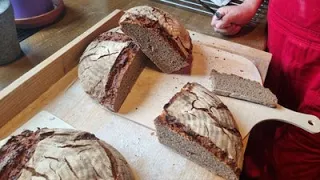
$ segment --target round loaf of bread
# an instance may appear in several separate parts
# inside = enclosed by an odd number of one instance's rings
[[[144,67],[145,55],[140,51],[140,47],[135,43],[134,43],[130,37],[114,29],[102,34],[87,46],[80,59],[78,73],[79,79],[84,91],[101,104],[110,110],[116,112],[121,108],[121,106]]]
[[[68,129],[51,129],[43,128],[36,131],[31,131],[27,130],[16,136],[11,137],[7,142],[0,150],[0,179],[16,179],[20,180],[43,179],[55,179],[60,180],[67,179],[94,180],[92,179],[107,180],[132,180],[133,176],[127,163],[123,156],[115,149],[106,143],[100,140],[92,134],[86,132]]]
[[[181,23],[170,14],[157,8],[148,6],[137,6],[126,11],[126,12],[121,18],[119,22],[122,31],[129,36],[140,45],[141,49],[156,66],[162,71],[166,73],[173,73],[191,65],[192,59],[192,42],[189,33]]]

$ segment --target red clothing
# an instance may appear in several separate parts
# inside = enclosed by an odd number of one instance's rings
[[[301,112],[315,115],[320,119],[320,0],[270,0],[268,11],[268,49],[273,55],[265,85],[271,89],[277,96],[280,104],[288,108]],[[320,134],[311,134],[294,126],[271,122],[259,125],[251,132],[248,145],[245,156],[243,175],[244,179],[305,179],[310,180],[315,179],[320,180]]]

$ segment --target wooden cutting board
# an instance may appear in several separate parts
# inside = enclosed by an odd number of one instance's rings
[[[193,60],[191,74],[186,75],[176,74],[166,74],[149,67],[144,69],[122,106],[118,114],[129,119],[155,130],[153,121],[162,111],[164,106],[169,100],[176,93],[188,82],[196,82],[211,90],[211,86],[210,73],[212,69],[218,69],[223,72],[240,76],[244,78],[263,83],[271,58],[264,61],[260,59],[247,57],[238,55],[234,50],[230,52],[226,49],[218,48],[214,46],[215,42],[206,36],[194,32],[190,32],[193,43]],[[246,137],[254,125],[262,121],[269,120],[280,120],[295,125],[313,133],[320,132],[320,122],[317,117],[310,115],[295,112],[287,109],[279,105],[276,109],[249,102],[232,98],[219,96],[228,107],[234,116],[239,128],[242,137]],[[232,49],[232,45],[228,50]]]

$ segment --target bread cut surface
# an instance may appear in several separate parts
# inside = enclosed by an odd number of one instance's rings
[[[115,179],[128,180],[134,179],[128,165],[123,156],[115,149],[111,146],[95,137],[94,135],[86,132],[67,129],[48,129],[44,128],[34,132],[26,130],[20,134],[9,139],[7,143],[0,149],[0,179],[16,179],[20,180],[43,179],[75,179],[86,180],[90,179],[113,180]]]
[[[142,50],[157,67],[162,71],[166,73],[173,73],[191,65],[192,59],[192,42],[189,33],[180,22],[168,13],[157,8],[148,6],[137,6],[126,11],[126,12],[121,18],[119,22],[122,31],[139,44]]]
[[[220,176],[227,179],[238,179],[242,168],[243,158],[243,148],[242,139],[231,113],[225,105],[220,100],[217,96],[202,86],[196,83],[188,83],[183,87],[181,91],[172,98],[169,103],[165,105],[162,114],[156,118],[155,123],[158,137],[160,142],[172,148],[179,153]]]
[[[224,96],[231,97],[259,104],[266,106],[275,108],[277,105],[278,100],[276,96],[267,88],[264,88],[260,83],[231,74],[221,73],[215,70],[212,70],[211,75],[212,84],[213,92],[219,95]]]
[[[83,88],[91,97],[110,110],[117,112],[121,107],[121,106],[144,67],[144,62],[145,58],[144,54],[140,51],[140,47],[135,43],[126,35],[112,30],[102,34],[92,42],[87,47],[80,59],[79,66],[78,75]]]

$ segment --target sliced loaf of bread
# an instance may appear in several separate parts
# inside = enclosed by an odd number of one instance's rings
[[[189,33],[182,24],[177,21],[173,16],[168,13],[156,8],[148,6],[137,6],[126,11],[126,12],[121,18],[119,22],[122,31],[129,36],[140,45],[141,49],[156,66],[162,71],[166,73],[173,73],[191,65],[192,59],[192,42]]]
[[[211,78],[212,82],[213,92],[219,95],[224,96],[231,97],[252,102],[255,103],[264,105],[270,107],[276,107],[278,102],[277,98],[268,88],[264,88],[260,83],[231,74],[221,73],[215,70],[211,70]]]
[[[239,178],[241,172],[243,161],[243,148],[242,139],[239,131],[231,113],[216,95],[197,83],[188,83],[183,87],[181,91],[176,94],[164,107],[162,114],[155,119],[156,132],[160,142],[161,143],[171,148],[180,154],[224,178],[234,180]]]
[[[145,62],[146,56],[140,51],[140,47],[136,43],[132,41],[130,37],[124,34],[112,30],[102,34],[92,42],[87,47],[80,59],[78,75],[83,88],[91,97],[110,110],[117,112],[120,108],[145,65],[144,60]]]

